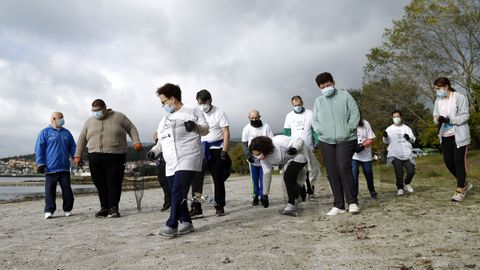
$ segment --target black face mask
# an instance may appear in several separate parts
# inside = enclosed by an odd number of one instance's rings
[[[257,128],[262,126],[263,125],[261,120],[251,120],[250,122],[251,126]]]

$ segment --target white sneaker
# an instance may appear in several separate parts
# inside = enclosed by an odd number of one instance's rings
[[[397,191],[397,195],[400,196],[404,195],[404,190],[402,189],[398,189]]]
[[[283,215],[298,216],[297,207],[295,205],[288,203],[287,202],[287,206],[284,209],[281,214]]]
[[[67,211],[65,212],[64,213],[65,217],[68,217],[72,215],[72,212],[71,211]]]
[[[325,215],[332,216],[339,214],[347,212],[345,210],[334,207]]]
[[[467,183],[467,185],[463,188],[463,192],[461,192],[457,190],[453,196],[451,198],[452,201],[461,202],[465,197],[468,191],[473,188],[473,185],[469,183]]]
[[[355,204],[350,204],[349,207],[349,212],[352,214],[358,214],[360,211],[360,209],[358,205],[354,203]]]
[[[405,184],[405,188],[409,193],[413,193],[414,191],[413,187],[409,184],[407,184],[406,186]]]
[[[49,212],[46,212],[45,215],[45,219],[49,219],[53,217],[53,214]]]

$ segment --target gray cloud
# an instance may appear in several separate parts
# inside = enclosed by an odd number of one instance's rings
[[[347,89],[361,87],[365,55],[370,48],[379,44],[384,28],[390,27],[392,19],[400,19],[407,1],[355,0],[327,1],[140,1],[62,1],[0,1],[0,87],[2,114],[0,118],[0,157],[16,154],[32,153],[37,133],[48,124],[51,112],[59,110],[64,112],[68,129],[77,137],[84,122],[90,115],[90,102],[96,98],[103,98],[109,106],[124,113],[137,125],[143,141],[150,141],[152,133],[163,113],[154,89],[168,81],[182,86],[184,103],[194,105],[196,91],[205,88],[212,92],[215,104],[226,111],[232,123],[232,137],[239,138],[249,110],[255,108],[260,110],[264,121],[270,123],[276,132],[281,132],[285,115],[290,109],[290,96],[299,94],[303,97],[306,105],[311,108],[319,92],[313,78],[321,71],[332,71],[338,87]]]

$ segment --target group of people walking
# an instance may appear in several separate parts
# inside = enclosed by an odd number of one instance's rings
[[[375,189],[372,168],[372,145],[375,135],[369,122],[363,118],[355,101],[349,93],[336,88],[334,79],[330,73],[325,72],[318,75],[315,80],[322,93],[315,101],[313,111],[306,109],[300,96],[292,96],[291,103],[293,109],[285,118],[283,134],[275,136],[269,124],[262,122],[260,112],[254,108],[248,115],[249,123],[243,128],[241,140],[245,156],[249,163],[252,181],[252,205],[268,206],[273,166],[280,166],[283,177],[284,189],[288,198],[286,206],[281,213],[285,215],[297,215],[297,201],[315,197],[315,183],[320,173],[320,165],[313,152],[318,147],[321,151],[333,197],[333,207],[326,214],[332,216],[349,211],[352,215],[361,212],[358,204],[359,184],[359,167],[363,169],[370,195],[375,200],[378,195]],[[182,101],[182,92],[178,85],[167,83],[157,89],[156,93],[166,113],[160,121],[154,137],[156,143],[145,155],[150,160],[156,160],[159,165],[159,181],[165,193],[165,202],[161,211],[170,210],[170,215],[160,233],[169,238],[194,231],[192,218],[203,216],[202,197],[205,172],[209,171],[213,180],[216,216],[224,216],[226,203],[225,181],[230,174],[231,162],[228,152],[230,145],[230,123],[224,111],[212,104],[213,98],[208,90],[200,90],[196,96],[197,106],[185,106]],[[76,144],[70,132],[64,128],[65,121],[62,112],[52,113],[50,126],[40,132],[35,149],[38,172],[46,174],[45,195],[45,219],[51,218],[56,209],[55,202],[56,184],[60,183],[63,200],[63,210],[66,216],[71,215],[74,199],[70,184],[70,156],[76,165],[83,165],[82,152],[87,148],[92,179],[98,192],[100,209],[94,216],[115,218],[120,216],[118,208],[125,168],[127,144],[126,134],[131,138],[135,150],[140,152],[142,148],[137,130],[130,120],[123,114],[108,108],[103,100],[97,99],[92,104],[92,116],[85,122]],[[465,160],[470,139],[468,123],[468,98],[452,89],[449,79],[442,77],[433,82],[438,98],[434,104],[433,119],[438,128],[445,164],[457,181],[457,187],[451,200],[461,202],[472,185],[466,181]],[[412,146],[416,139],[412,131],[402,120],[402,112],[396,109],[392,114],[392,124],[382,133],[382,141],[388,145],[387,161],[393,165],[396,177],[397,195],[414,192],[412,184],[416,166]],[[188,191],[192,189],[192,203],[188,209]]]

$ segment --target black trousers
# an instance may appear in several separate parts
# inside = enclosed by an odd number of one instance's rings
[[[302,169],[306,164],[307,163],[300,163],[293,161],[291,162],[290,162],[284,174],[284,182],[287,190],[288,198],[288,203],[295,205],[295,200],[298,196],[298,187],[297,180],[298,176]]]
[[[125,154],[90,153],[89,152],[88,157],[92,180],[97,189],[99,198],[100,200],[101,208],[108,209],[118,206],[120,200],[125,167],[126,158]]]
[[[403,160],[403,161],[396,158],[394,158],[392,162],[393,165],[395,170],[396,178],[396,183],[397,189],[402,189],[404,188],[404,184],[407,185],[411,183],[413,178],[415,174],[415,165],[409,160]],[[404,173],[403,167],[404,168],[405,167],[407,174],[405,178],[406,179],[403,179]]]
[[[214,185],[214,191],[215,205],[217,209],[225,207],[225,182],[224,175],[225,165],[223,161],[220,156],[222,149],[210,149],[210,160],[206,161],[205,159],[203,162],[203,167],[201,172],[197,173],[195,178],[192,183],[192,196],[195,196],[195,193],[199,193],[202,194],[203,190],[204,179],[205,173],[208,170],[211,175],[213,179]],[[198,207],[198,205],[192,204],[192,207]]]
[[[446,166],[453,176],[456,177],[457,183],[457,187],[461,188],[465,187],[466,179],[466,162],[467,146],[464,146],[457,148],[454,135],[450,137],[442,137],[442,146],[444,162]]]
[[[163,190],[164,194],[164,205],[170,205],[171,203],[171,196],[172,196],[169,185],[165,170],[166,165],[165,161],[162,159],[157,161],[157,178],[160,186]]]
[[[351,160],[354,153],[357,142],[357,140],[352,140],[350,141],[340,142],[336,144],[331,144],[320,142],[320,146],[327,171],[327,175],[332,191],[334,198],[334,207],[341,209],[345,209],[345,197],[348,204],[358,204],[357,197],[355,194]]]

